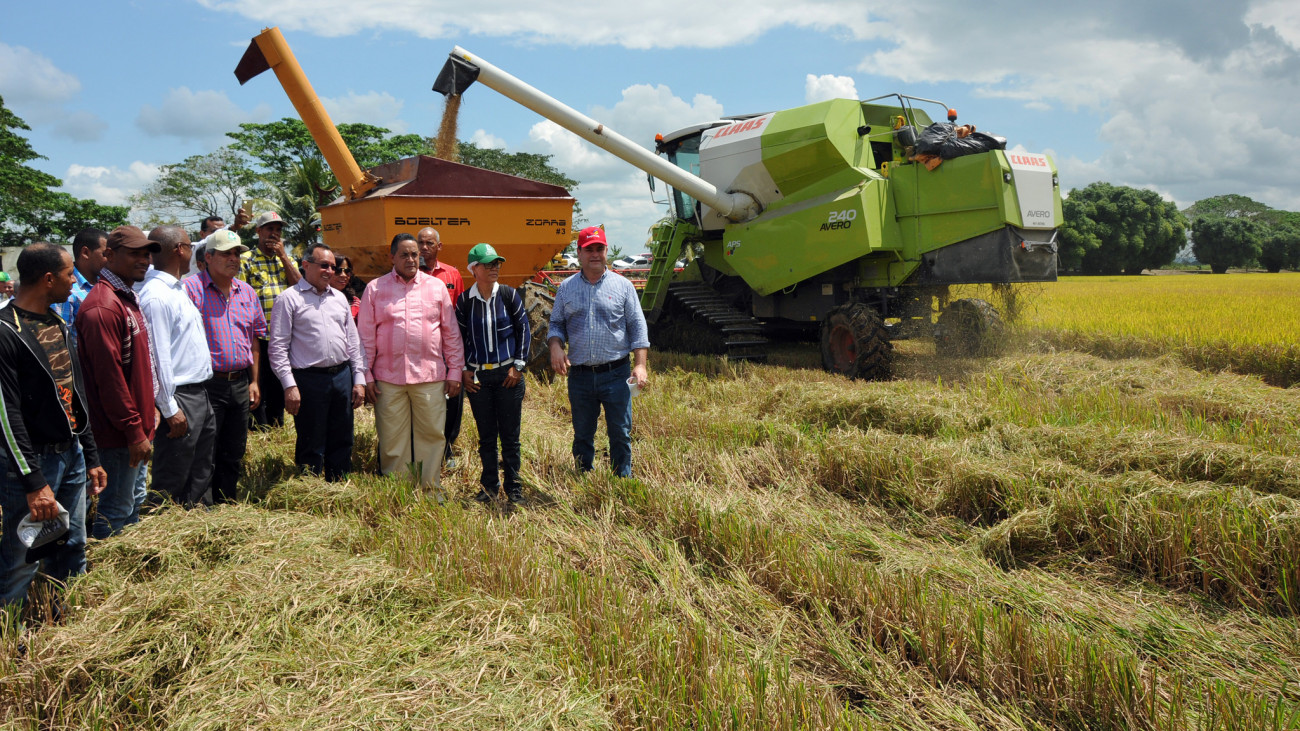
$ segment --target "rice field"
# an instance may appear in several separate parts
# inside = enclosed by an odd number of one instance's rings
[[[1290,386],[1300,381],[1300,273],[1244,273],[1119,277],[1064,277],[1057,283],[1025,287],[1017,292],[1021,325],[1048,347],[1084,350],[1108,357],[1156,356],[1170,351],[1192,366],[1207,369],[1227,369],[1260,376],[1273,385]]]
[[[1300,727],[1300,393],[1273,387],[1254,377],[1192,369],[1173,356],[1112,360],[1081,352],[1012,352],[998,359],[935,361],[924,342],[898,347],[898,379],[881,383],[851,382],[810,367],[816,354],[794,347],[764,366],[654,353],[653,387],[636,400],[633,480],[572,471],[564,383],[528,382],[523,455],[533,510],[485,509],[466,500],[477,488],[476,461],[446,478],[447,507],[401,480],[363,474],[335,485],[293,476],[291,430],[255,436],[244,503],[206,512],[162,509],[122,536],[91,547],[92,571],[73,586],[68,617],[0,631],[0,725],[34,729],[113,728],[1000,729],[1276,729]],[[362,417],[357,465],[373,470],[374,431]],[[461,445],[475,440],[471,419]]]

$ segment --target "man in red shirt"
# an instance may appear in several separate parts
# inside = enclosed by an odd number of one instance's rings
[[[445,283],[452,302],[456,302],[465,289],[462,277],[457,268],[439,262],[438,257],[442,247],[439,233],[433,227],[427,227],[420,230],[416,236],[421,262],[420,270],[433,276]],[[448,396],[446,402],[446,419],[445,428],[446,446],[444,456],[444,465],[449,470],[455,470],[458,466],[454,451],[454,442],[458,438],[462,423],[464,393],[458,393],[454,396]]]
[[[162,248],[135,226],[120,226],[108,235],[104,269],[80,308],[76,320],[80,361],[85,378],[91,426],[109,482],[100,497],[91,535],[101,540],[122,530],[126,525],[137,522],[145,497],[146,474],[150,462],[155,425],[154,377],[147,326],[132,285],[145,279],[151,256]]]

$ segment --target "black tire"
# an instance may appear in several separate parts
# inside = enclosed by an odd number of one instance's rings
[[[526,370],[549,382],[555,377],[550,365],[549,348],[547,341],[550,317],[554,306],[554,295],[548,287],[539,283],[530,281],[525,283],[521,289],[524,300],[525,312],[531,328],[531,337],[528,362]]]
[[[821,326],[821,346],[824,368],[830,372],[843,374],[851,378],[866,380],[888,380],[892,375],[892,345],[882,319],[875,310],[865,304],[850,304],[834,308],[827,315]]]
[[[1002,348],[1005,338],[1005,331],[1000,315],[994,307],[984,300],[971,298],[956,300],[948,304],[938,318],[934,333],[937,354],[946,357],[975,357],[996,355]]]

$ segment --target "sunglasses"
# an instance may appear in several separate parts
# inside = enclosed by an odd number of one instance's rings
[[[312,261],[308,261],[323,270],[329,271],[333,271],[336,269],[336,265],[332,264],[322,263]]]

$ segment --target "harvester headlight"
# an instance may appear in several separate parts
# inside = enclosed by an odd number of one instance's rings
[[[1010,184],[1012,183],[1012,175],[1010,172],[1004,171],[1003,178],[1005,183]]]
[[[1054,174],[1053,174],[1052,179],[1052,183],[1054,187],[1059,187],[1059,182],[1058,175]]]

